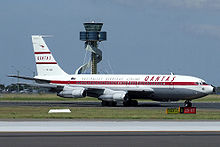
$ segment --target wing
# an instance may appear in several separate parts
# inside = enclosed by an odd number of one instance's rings
[[[118,90],[106,88],[88,88],[87,90],[86,88],[87,94],[87,96],[96,97],[98,98],[99,97],[106,94],[106,91],[110,91],[108,92],[108,96],[110,93],[110,95],[118,92],[125,92],[128,97],[132,99],[132,98],[137,99],[139,98],[150,97],[154,94],[154,90],[151,88],[146,88],[142,89],[138,88],[127,90]]]

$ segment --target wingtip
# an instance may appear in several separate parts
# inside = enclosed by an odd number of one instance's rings
[[[8,77],[18,77],[15,75],[5,75]]]

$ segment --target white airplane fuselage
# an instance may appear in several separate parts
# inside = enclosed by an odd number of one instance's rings
[[[113,102],[122,101],[126,103],[130,103],[132,99],[151,99],[157,101],[170,101],[185,100],[187,101],[205,96],[213,92],[216,89],[211,85],[206,84],[204,80],[194,77],[190,76],[176,75],[134,75],[102,74],[78,74],[70,75],[63,71],[53,57],[51,52],[44,41],[43,36],[35,35],[31,37],[32,39],[34,50],[36,64],[38,76],[35,76],[33,79],[24,77],[24,79],[31,79],[41,83],[47,83],[58,86],[63,87],[58,92],[58,96],[69,98],[73,98],[89,96],[95,97],[103,101]]]
[[[144,99],[151,99],[157,101],[171,101],[186,100],[190,100],[202,97],[207,95],[213,93],[214,87],[205,83],[205,81],[199,78],[194,77],[190,76],[176,75],[124,75],[112,74],[108,75],[104,74],[98,74],[94,75],[86,74],[77,75],[57,76],[45,76],[41,77],[36,75],[36,78],[42,79],[46,79],[52,81],[49,83],[56,85],[68,86],[73,87],[79,87],[99,89],[110,89],[116,91],[134,91],[141,92],[136,94],[134,98]],[[153,91],[151,95],[147,93]],[[144,91],[148,92],[145,94]]]

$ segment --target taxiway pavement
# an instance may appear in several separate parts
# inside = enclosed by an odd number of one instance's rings
[[[43,132],[37,133],[26,132],[20,133],[16,133],[0,133],[0,143],[2,147],[38,147],[42,146],[51,147],[59,147],[63,146],[67,147],[71,146],[78,147],[85,147],[83,146],[90,147],[120,147],[124,146],[135,147],[142,146],[155,147],[162,146],[167,147],[165,146],[192,147],[198,146],[201,147],[218,147],[220,143],[220,132],[61,132],[41,133]]]
[[[123,146],[171,146],[176,146],[180,147],[187,146],[198,146],[203,147],[207,146],[211,147],[214,146],[218,147],[220,143],[220,121],[74,121],[68,120],[70,121],[0,121],[0,146],[7,147],[20,147],[29,146],[33,147],[44,146],[52,147],[69,146],[89,146],[93,147],[102,146],[112,147]]]

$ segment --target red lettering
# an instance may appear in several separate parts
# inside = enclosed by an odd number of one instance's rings
[[[167,81],[169,81],[170,76],[168,76],[166,80]]]
[[[145,81],[148,81],[149,77],[148,75],[145,79]]]
[[[160,77],[159,75],[155,80],[155,81],[159,81]]]
[[[161,80],[162,82],[166,76],[163,76]]]
[[[176,77],[175,75],[171,81],[172,83]]]
[[[37,60],[51,60],[51,56],[39,56],[38,55]]]
[[[153,76],[150,81],[153,81],[154,80],[154,76]]]

